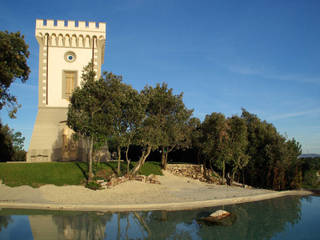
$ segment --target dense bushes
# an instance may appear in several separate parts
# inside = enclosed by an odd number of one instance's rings
[[[25,161],[25,157],[26,153],[23,148],[24,143],[24,139],[25,139],[20,132],[15,132],[11,129],[10,129],[8,125],[3,125],[0,120],[0,162],[13,161]]]
[[[222,113],[214,113],[206,116],[199,129],[200,133],[198,143],[198,147],[202,154],[202,158],[207,168],[210,168],[221,173],[223,183],[226,175],[230,175],[234,179],[256,187],[270,188],[277,190],[300,188],[302,183],[302,162],[298,157],[301,153],[301,145],[294,139],[287,139],[277,132],[276,128],[271,124],[261,120],[255,115],[250,113],[243,109],[241,117],[235,116],[226,119]]]
[[[320,188],[320,176],[316,174],[320,173],[320,158],[301,158],[300,161],[302,163],[303,181],[303,187],[312,188]]]

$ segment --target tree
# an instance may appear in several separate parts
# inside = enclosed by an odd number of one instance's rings
[[[103,76],[105,85],[104,88],[105,93],[105,97],[104,101],[108,101],[103,107],[103,117],[107,122],[111,122],[109,127],[104,134],[107,139],[108,135],[112,136],[113,140],[117,146],[118,158],[118,166],[117,171],[118,177],[120,174],[121,150],[122,142],[122,132],[126,129],[122,121],[122,107],[126,99],[126,89],[128,86],[122,83],[122,77],[115,75],[112,73],[104,72]]]
[[[166,141],[162,146],[162,161],[161,161],[163,169],[166,169],[168,160],[168,154],[175,149],[185,149],[191,147],[191,129],[189,125],[189,119],[192,114],[193,110],[186,109],[182,101],[182,95],[176,97],[176,104],[172,106],[172,111],[170,115],[165,119],[163,130],[166,136]]]
[[[136,143],[135,138],[138,133],[138,129],[141,125],[144,118],[145,118],[146,98],[141,94],[130,86],[127,86],[125,93],[125,100],[122,105],[121,110],[122,114],[121,115],[121,121],[123,126],[121,134],[121,145],[119,145],[125,149],[125,156],[127,164],[127,174],[129,174],[129,167],[131,161],[129,157],[129,149],[131,145]],[[119,170],[120,165],[118,165]]]
[[[174,95],[172,89],[168,89],[168,85],[165,83],[160,84],[157,84],[155,88],[147,86],[143,89],[142,94],[148,99],[148,103],[146,109],[146,116],[158,123],[157,128],[159,132],[159,143],[161,148],[162,160],[162,166],[165,170],[167,163],[167,159],[168,153],[172,151],[175,148],[182,148],[186,147],[190,145],[190,140],[187,134],[187,123],[193,111],[186,109],[182,99],[184,94]]]
[[[105,135],[109,131],[112,121],[112,115],[104,113],[105,106],[110,104],[110,99],[106,90],[106,84],[103,79],[95,80],[95,73],[92,68],[92,64],[88,64],[84,69],[82,76],[83,82],[81,83],[81,87],[76,88],[71,96],[69,108],[68,107],[67,125],[77,133],[81,135],[85,140],[87,144],[87,157],[89,164],[88,180],[91,181],[93,174],[92,168],[93,156],[93,144],[95,139]]]
[[[303,177],[303,183],[309,187],[319,187],[320,182],[318,178],[317,174],[320,170],[320,158],[318,157],[314,157],[312,158],[300,158],[301,162]],[[318,186],[315,185],[319,184],[318,185]]]
[[[191,148],[195,151],[196,159],[197,163],[200,163],[201,145],[201,122],[199,118],[193,117],[188,121],[188,122],[190,138],[191,140]]]
[[[237,116],[233,116],[227,120],[229,141],[231,154],[231,160],[230,164],[232,165],[232,179],[234,179],[237,172],[242,170],[248,163],[249,159],[249,157],[247,154],[248,139],[247,136],[247,129],[246,122],[241,118]]]
[[[9,90],[10,86],[16,79],[20,79],[23,83],[27,80],[29,76],[30,70],[27,64],[27,59],[29,56],[28,46],[24,40],[24,36],[19,33],[21,32],[12,33],[0,31],[0,111],[3,107],[7,106],[9,111],[9,115],[11,118],[15,118],[15,115],[19,106],[16,97],[11,94]]]
[[[9,126],[7,125],[3,125],[0,120],[0,150],[1,148],[0,155],[0,162],[12,161],[11,160],[14,154],[14,150],[12,142],[12,138]]]
[[[141,149],[141,153],[138,161],[134,168],[131,170],[131,174],[134,175],[138,173],[141,168],[144,164],[147,158],[150,154],[152,150],[154,150],[158,149],[161,144],[161,141],[162,133],[159,127],[159,123],[155,117],[153,116],[147,116],[142,122],[138,128],[137,129],[137,133],[135,137],[135,142]]]
[[[129,171],[129,167],[130,161],[128,157],[129,146],[131,145],[134,136],[136,132],[136,128],[143,118],[145,113],[141,98],[138,92],[130,86],[126,84],[122,83],[122,78],[114,75],[111,73],[104,73],[105,83],[106,85],[105,90],[108,96],[109,103],[104,106],[103,112],[107,118],[111,118],[111,124],[110,128],[105,136],[107,137],[108,132],[110,132],[113,141],[117,147],[118,157],[118,161],[117,174],[120,175],[121,148],[126,148],[127,172]]]
[[[201,126],[201,139],[202,145],[201,147],[204,157],[209,160],[209,165],[211,168],[214,166],[218,168],[218,169],[222,171],[222,181],[224,184],[226,168],[226,163],[230,161],[231,157],[231,153],[228,133],[229,129],[225,116],[221,113],[213,113],[210,115],[206,115],[205,119]]]
[[[261,120],[255,115],[248,112],[244,109],[242,109],[242,117],[246,123],[248,135],[248,143],[247,153],[251,159],[245,169],[245,173],[247,181],[250,185],[278,190],[297,188],[301,187],[302,179],[301,166],[302,164],[298,157],[301,153],[301,145],[293,139],[289,140],[277,132],[276,128],[271,124]]]
[[[170,114],[170,110],[171,108],[170,104],[174,104],[174,99],[170,97],[172,94],[172,89],[167,89],[167,84],[163,83],[162,85],[157,84],[155,88],[149,86],[145,86],[141,92],[142,98],[144,98],[146,102],[145,116],[136,131],[135,143],[141,147],[141,155],[138,162],[134,168],[132,169],[131,174],[136,174],[140,169],[151,152],[152,150],[156,150],[161,146],[165,145],[167,141],[167,136],[164,130],[166,119]]]
[[[1,120],[0,123],[0,150],[1,148],[0,155],[0,162],[3,161],[25,161],[25,155],[26,153],[23,148],[24,146],[24,142],[25,138],[23,137],[21,132],[16,132],[12,129],[10,129],[8,125],[2,125]]]

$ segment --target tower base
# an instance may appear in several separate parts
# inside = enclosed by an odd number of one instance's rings
[[[70,141],[71,137],[70,131],[66,131],[67,127],[66,125],[67,115],[68,108],[61,108],[39,107],[30,143],[27,155],[27,162],[40,162],[63,161],[67,161],[84,160],[84,153],[83,148],[81,144]],[[66,135],[66,132],[69,132],[69,136]]]

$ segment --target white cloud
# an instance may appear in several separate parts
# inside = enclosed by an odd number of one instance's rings
[[[251,65],[230,65],[226,67],[228,68],[227,69],[232,72],[237,73],[244,75],[248,75],[259,76],[265,78],[272,79],[276,79],[286,81],[292,81],[306,83],[320,84],[320,77],[313,77],[307,76],[300,74],[296,74],[284,73],[286,74],[280,73],[274,73],[270,70],[268,70],[264,67],[255,66]]]
[[[263,70],[260,68],[255,67],[250,65],[231,65],[227,67],[231,72],[237,73],[245,75],[263,75]]]
[[[316,109],[311,109],[303,111],[293,112],[289,113],[285,113],[276,115],[269,116],[268,119],[271,120],[276,120],[285,119],[289,118],[303,116],[318,113],[320,113],[320,108],[314,108]]]

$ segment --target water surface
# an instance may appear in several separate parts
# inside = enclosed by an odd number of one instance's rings
[[[116,213],[82,212],[49,211],[6,209],[0,210],[0,239],[319,239],[320,233],[320,196],[298,197],[293,196],[257,202],[209,208],[185,211],[155,211]],[[207,225],[198,221],[201,217],[205,217],[217,209],[224,209],[233,213],[236,217],[233,222],[223,225]]]

